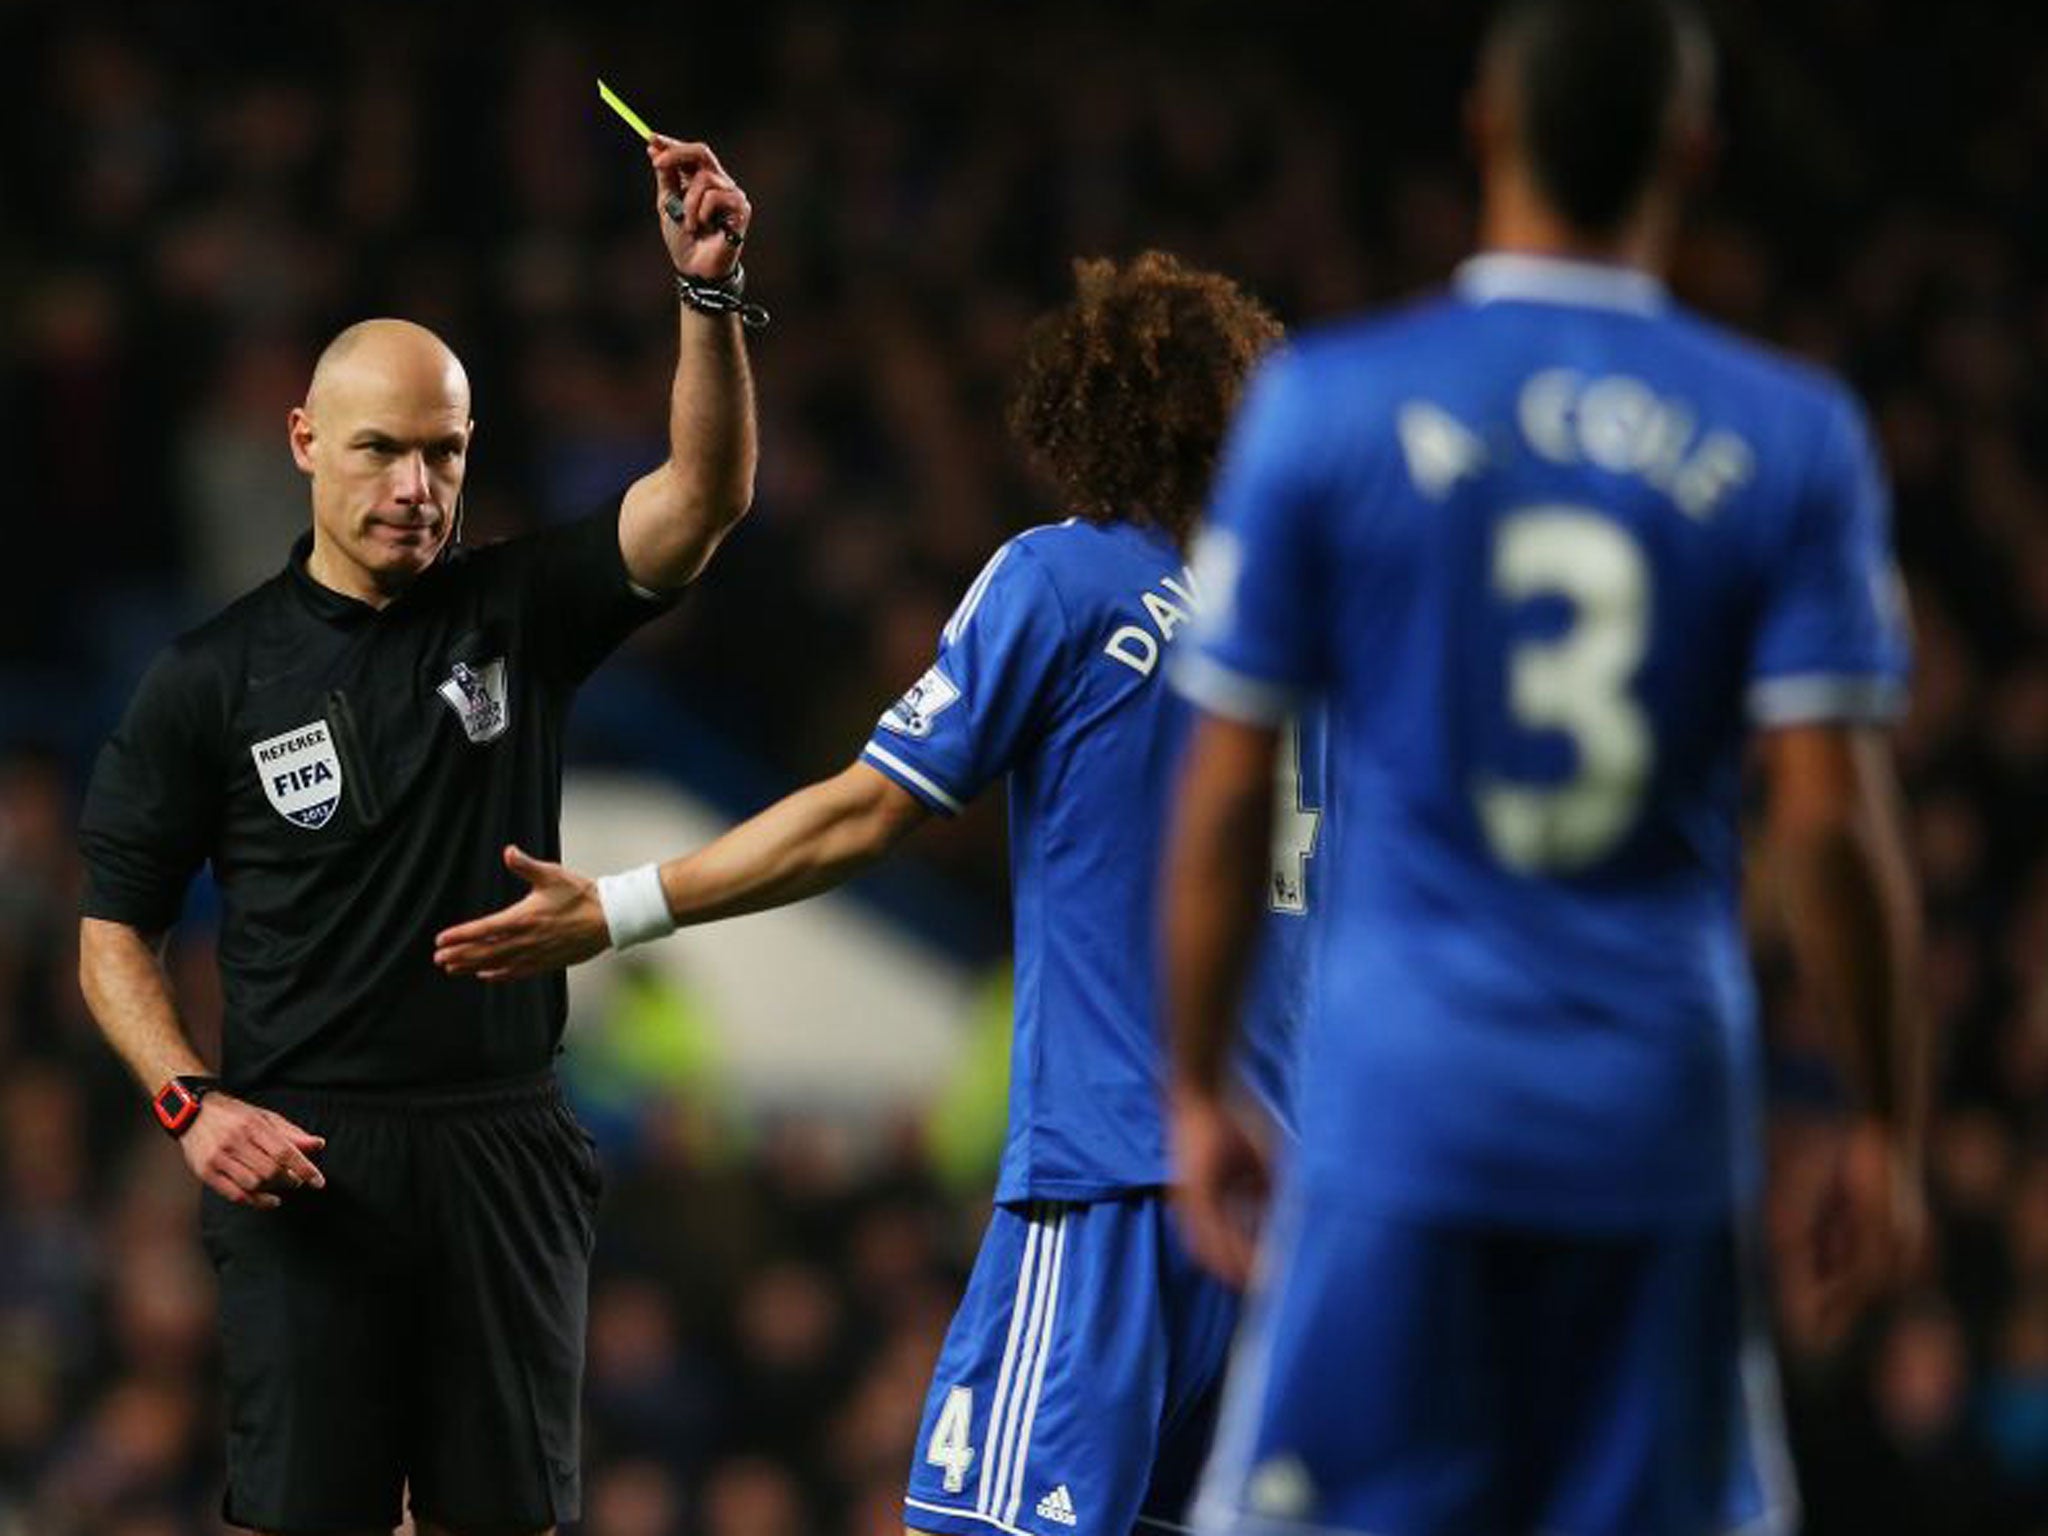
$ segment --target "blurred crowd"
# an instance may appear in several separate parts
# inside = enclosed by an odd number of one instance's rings
[[[69,832],[91,753],[156,644],[278,566],[307,512],[282,429],[319,344],[350,319],[395,312],[437,327],[469,363],[480,424],[466,514],[476,540],[575,515],[659,459],[674,320],[639,149],[594,98],[600,73],[661,128],[711,139],[757,204],[748,282],[777,319],[756,347],[764,444],[758,508],[679,616],[639,638],[620,661],[789,782],[839,766],[927,655],[954,598],[1004,534],[1054,513],[1003,442],[1004,381],[1027,317],[1062,293],[1070,257],[1162,246],[1233,273],[1295,325],[1440,282],[1470,241],[1473,205],[1457,115],[1480,8],[1473,0],[1385,0],[1343,25],[1315,5],[785,5],[594,17],[525,6],[205,7],[87,1],[0,6],[0,444],[22,577],[0,606],[0,1531],[178,1536],[217,1530],[219,1444],[209,1277],[194,1238],[195,1187],[87,1020],[73,980],[77,866]],[[1915,1295],[1840,1333],[1792,1292],[1776,1308],[1790,1422],[1812,1533],[2048,1533],[2048,374],[2048,44],[2037,8],[1983,0],[1723,0],[1724,165],[1688,236],[1676,286],[1697,307],[1847,373],[1869,404],[1890,463],[1920,652],[1914,706],[1900,741],[1927,914],[1944,1113],[1935,1147],[1939,1256]],[[609,1147],[589,1376],[588,1536],[894,1532],[917,1405],[987,1197],[940,1184],[916,1126],[711,1125],[704,1106],[659,1094]],[[1778,1047],[1774,1143],[1782,1192],[1824,1171],[1836,1101],[1759,880],[1759,957]],[[986,899],[1002,894],[1001,817],[992,804],[919,840],[919,855]],[[201,1027],[217,1011],[203,911],[173,958]]]

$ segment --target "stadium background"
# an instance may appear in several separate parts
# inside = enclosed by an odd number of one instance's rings
[[[1026,316],[1062,293],[1069,256],[1163,246],[1234,273],[1296,325],[1438,282],[1468,244],[1474,207],[1456,119],[1479,8],[1465,0],[1335,6],[821,4],[582,14],[509,6],[222,7],[0,3],[0,433],[10,577],[0,631],[0,1531],[172,1536],[219,1529],[210,1283],[193,1236],[195,1189],[86,1019],[74,985],[75,804],[92,752],[155,644],[275,566],[307,514],[281,431],[319,342],[350,318],[396,312],[437,326],[470,363],[481,425],[467,512],[478,539],[569,516],[658,457],[673,322],[637,149],[593,97],[600,72],[659,125],[711,139],[758,205],[749,277],[777,324],[756,346],[764,446],[757,508],[693,600],[599,675],[577,719],[596,824],[614,803],[742,810],[848,759],[880,707],[920,670],[951,601],[1001,536],[1052,511],[1004,448],[1002,386]],[[1926,895],[1946,1114],[1935,1151],[1941,1258],[1923,1291],[1840,1337],[1817,1329],[1805,1296],[1779,1298],[1786,1389],[1813,1533],[2048,1532],[2048,794],[2048,46],[2037,5],[1730,0],[1712,7],[1723,42],[1726,158],[1685,244],[1677,286],[1702,309],[1846,372],[1872,408],[1892,467],[1921,660],[1902,750]],[[716,994],[667,969],[635,970],[580,996],[569,1062],[610,1176],[595,1288],[588,1407],[590,1536],[898,1531],[900,1481],[927,1369],[983,1217],[1001,1071],[1002,813],[995,797],[917,840],[909,868],[855,905],[905,946],[903,987],[943,1001],[948,1043],[927,1066],[837,1097],[751,1069]],[[1833,1098],[1762,900],[1758,948],[1777,1042],[1774,1137],[1783,1190],[1822,1165]],[[783,1022],[857,1062],[889,1010],[832,1004]],[[204,892],[176,955],[196,1017],[212,1007]]]

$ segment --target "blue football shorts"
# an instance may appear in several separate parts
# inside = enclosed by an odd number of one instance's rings
[[[1318,1532],[1400,1536],[1760,1536],[1791,1531],[1798,1521],[1771,1349],[1751,1302],[1750,1254],[1736,1223],[1723,1221],[1623,1233],[1536,1231],[1402,1217],[1288,1191],[1275,1214],[1267,1264],[1233,1357],[1220,1426],[1193,1520],[1198,1531],[1236,1536],[1311,1536]]]
[[[940,1356],[915,1443],[904,1518],[911,1529],[965,1536],[1024,1531],[1040,1536],[1124,1536],[1135,1528],[1179,1530],[1210,1439],[1239,1298],[1198,1269],[1182,1245],[1161,1193],[1141,1192],[1089,1202],[1036,1202],[996,1208]]]

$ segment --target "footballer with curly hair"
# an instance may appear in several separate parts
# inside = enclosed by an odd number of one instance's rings
[[[1202,603],[1185,551],[1244,380],[1281,331],[1269,312],[1223,277],[1150,251],[1127,263],[1078,261],[1074,298],[1033,325],[1009,421],[1017,441],[1060,489],[1069,516],[1010,538],[987,562],[942,630],[934,663],[887,711],[851,767],[784,799],[695,853],[595,881],[508,848],[507,863],[533,887],[518,904],[440,935],[437,957],[446,969],[494,980],[535,975],[671,930],[790,903],[837,886],[881,857],[932,814],[952,815],[997,778],[1008,776],[1015,921],[1015,1006],[1009,1126],[991,1222],[928,1392],[905,1499],[908,1526],[935,1533],[1130,1531],[1136,1522],[1177,1522],[1206,1448],[1238,1297],[1195,1265],[1169,1218],[1152,927],[1168,780],[1188,718],[1163,682],[1164,662]],[[1241,1061],[1245,1084],[1284,1124],[1290,987],[1286,961]],[[1315,817],[1300,812],[1290,858],[1276,858],[1272,906],[1299,915]],[[1300,953],[1299,925],[1276,917],[1275,957]]]

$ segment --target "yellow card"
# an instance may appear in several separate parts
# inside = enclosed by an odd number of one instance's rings
[[[653,132],[645,122],[614,92],[601,79],[597,82],[600,98],[644,140],[651,140]]]

